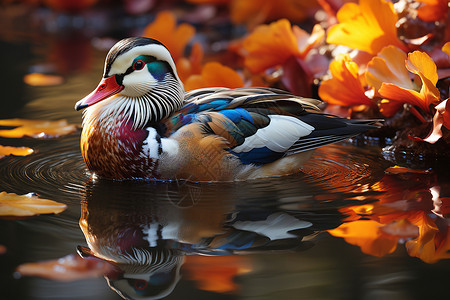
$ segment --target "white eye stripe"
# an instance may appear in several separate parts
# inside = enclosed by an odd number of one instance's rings
[[[123,74],[128,69],[135,58],[140,55],[146,55],[155,57],[155,59],[167,62],[171,68],[177,80],[179,81],[179,77],[178,77],[175,64],[172,58],[170,53],[164,46],[156,44],[150,44],[143,46],[137,46],[122,54],[117,57],[113,62],[111,66],[107,75],[108,76],[115,74]],[[105,73],[106,71],[106,65],[105,67]]]

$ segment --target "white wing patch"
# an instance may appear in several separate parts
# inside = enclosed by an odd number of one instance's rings
[[[157,130],[152,127],[148,127],[146,130],[148,131],[148,135],[146,139],[143,143],[142,149],[145,154],[149,157],[154,159],[158,159],[159,157],[159,144],[156,138],[157,134]]]
[[[280,152],[284,152],[288,149],[301,137],[309,135],[315,128],[308,124],[294,117],[281,115],[269,115],[271,120],[268,126],[259,130],[253,135],[247,138],[244,143],[232,149],[235,153],[248,152],[255,148],[259,148],[266,147],[273,151]]]
[[[179,149],[179,145],[177,141],[173,139],[167,138],[162,138],[159,140],[156,138],[158,134],[155,128],[149,127],[145,129],[148,131],[148,135],[145,141],[143,142],[142,151],[144,154],[153,159],[160,159],[160,152],[165,153],[169,156],[174,156],[178,154]]]

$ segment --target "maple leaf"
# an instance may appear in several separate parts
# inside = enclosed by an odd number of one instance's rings
[[[72,124],[68,124],[67,120],[64,119],[55,121],[39,120],[16,119],[6,119],[0,120],[0,126],[9,126],[17,128],[0,130],[0,137],[13,138],[29,137],[36,138],[54,138],[69,134],[74,132],[78,129],[77,125]]]
[[[97,278],[113,270],[114,268],[111,264],[95,257],[83,258],[75,254],[71,254],[58,259],[38,262],[25,263],[20,265],[16,268],[16,272],[21,276],[35,276],[60,281],[67,282],[90,278]]]
[[[31,154],[35,151],[33,149],[26,147],[20,147],[4,146],[0,145],[0,158],[2,158],[8,155],[22,156],[26,156]]]
[[[42,199],[34,195],[30,194],[22,195],[18,195],[14,193],[0,192],[0,216],[5,217],[27,217],[42,214],[60,213],[68,207],[66,205],[58,202],[46,199]]]

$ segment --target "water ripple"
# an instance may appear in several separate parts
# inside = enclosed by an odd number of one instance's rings
[[[9,157],[5,158],[0,161],[1,183],[1,189],[8,192],[23,193],[35,192],[42,196],[47,196],[52,198],[66,194],[79,194],[80,190],[84,189],[84,183],[89,178],[89,174],[82,159],[79,149],[79,137],[76,135],[54,140],[41,140],[36,143],[34,154],[24,157]]]

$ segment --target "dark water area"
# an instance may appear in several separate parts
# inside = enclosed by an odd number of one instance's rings
[[[56,139],[0,138],[0,145],[25,146],[35,149],[35,154],[23,157],[10,156],[0,159],[0,191],[20,194],[35,193],[42,197],[67,204],[68,209],[58,215],[43,215],[21,220],[0,220],[0,245],[6,246],[7,252],[0,255],[0,299],[121,299],[119,293],[138,299],[420,299],[444,298],[447,293],[446,286],[450,279],[450,238],[448,218],[449,214],[450,179],[447,162],[433,161],[409,162],[406,155],[402,162],[407,167],[419,167],[425,172],[390,173],[385,171],[398,163],[377,145],[358,145],[357,141],[346,142],[317,149],[302,171],[296,175],[235,183],[127,181],[109,181],[96,178],[88,172],[80,154],[78,132]],[[2,74],[1,118],[64,119],[81,126],[81,113],[73,111],[74,104],[96,86],[101,73],[106,52],[94,47],[86,38],[69,45],[66,39],[47,37],[45,41],[12,41],[3,37],[1,42]],[[61,258],[78,252],[87,259],[91,256],[114,262],[116,271],[106,276],[66,282],[35,277],[18,277],[14,270],[20,264]],[[56,86],[34,87],[24,84],[23,77],[26,73],[46,66],[49,60],[56,66],[55,72],[64,75],[64,83]],[[58,56],[71,49],[70,58]]]

